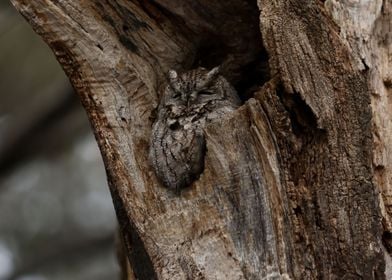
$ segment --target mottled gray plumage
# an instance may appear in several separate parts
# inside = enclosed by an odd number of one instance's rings
[[[228,112],[235,110],[241,104],[234,88],[219,73],[219,68],[217,67],[209,71],[203,68],[199,68],[179,75],[173,70],[169,70],[169,81],[162,96],[158,110],[157,119],[153,125],[150,143],[150,160],[157,176],[166,187],[178,190],[188,186],[203,172],[205,149],[206,145],[203,128],[210,122]]]

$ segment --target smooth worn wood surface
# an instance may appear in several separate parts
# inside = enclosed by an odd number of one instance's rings
[[[53,50],[80,97],[89,117],[105,163],[110,188],[124,238],[130,265],[127,270],[131,279],[385,279],[385,262],[381,244],[382,230],[380,203],[374,182],[372,108],[368,69],[361,67],[356,58],[358,51],[349,47],[322,1],[240,1],[168,0],[148,1],[109,1],[11,0],[14,4]],[[221,64],[223,74],[236,88],[244,103],[239,109],[214,122],[205,129],[207,150],[204,171],[196,182],[178,194],[161,186],[148,162],[149,138],[166,73],[170,69],[181,71],[201,66],[211,68]]]

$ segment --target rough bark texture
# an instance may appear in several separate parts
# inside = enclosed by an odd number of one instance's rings
[[[392,249],[392,202],[391,198],[392,188],[392,140],[391,136],[392,126],[392,104],[391,100],[392,72],[391,62],[392,58],[392,2],[388,0],[366,1],[359,1],[355,3],[349,3],[349,1],[338,2],[331,0],[326,1],[326,7],[331,16],[340,27],[340,35],[344,42],[354,50],[352,53],[359,69],[368,69],[368,80],[371,94],[373,141],[373,181],[380,194],[380,206],[382,211],[383,231],[383,242],[389,254],[385,252],[387,264],[386,274],[388,279],[392,279],[392,262],[390,256]]]
[[[347,42],[322,1],[287,0],[283,1],[205,1],[201,0],[109,1],[12,0],[17,9],[22,13],[53,50],[79,95],[89,116],[105,162],[111,192],[125,241],[131,267],[127,270],[139,279],[384,279],[385,262],[381,243],[382,229],[380,203],[375,186],[389,176],[390,160],[384,162],[386,177],[378,176],[380,168],[374,165],[372,113],[377,115],[377,106],[387,106],[389,100],[371,100],[371,69],[358,62],[359,51]],[[210,67],[222,64],[226,78],[235,85],[245,104],[241,108],[205,128],[207,151],[204,171],[199,180],[179,195],[161,187],[148,163],[148,141],[161,88],[167,69],[185,70],[201,66]],[[389,186],[386,182],[381,189],[387,192]],[[383,142],[387,144],[389,140],[385,132]],[[383,84],[390,88],[388,77]],[[383,220],[389,220],[387,211]]]

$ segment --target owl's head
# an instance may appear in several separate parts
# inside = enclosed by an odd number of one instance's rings
[[[180,75],[174,70],[170,70],[168,74],[168,85],[165,90],[165,105],[178,105],[188,107],[210,103],[214,101],[225,100],[236,98],[236,94],[234,89],[219,73],[219,67],[215,67],[211,71],[204,68],[199,68],[183,73]]]

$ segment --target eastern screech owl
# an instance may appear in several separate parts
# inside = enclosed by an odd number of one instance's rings
[[[152,129],[149,158],[157,176],[166,187],[177,190],[181,189],[189,185],[198,178],[204,167],[204,159],[206,146],[203,128],[210,122],[228,112],[235,110],[241,104],[235,90],[223,76],[219,75],[219,68],[217,67],[209,71],[203,68],[194,69],[179,76],[173,69],[169,71],[168,84],[165,89],[158,108],[157,117]]]

